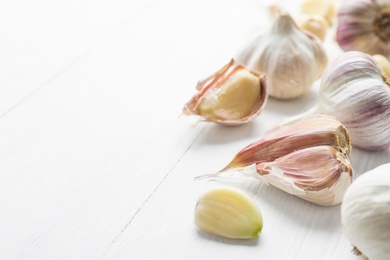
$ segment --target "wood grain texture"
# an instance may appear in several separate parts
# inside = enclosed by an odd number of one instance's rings
[[[197,118],[180,116],[184,104],[195,92],[196,83],[224,65],[255,32],[269,23],[264,3],[249,0],[181,1],[61,1],[57,4],[43,0],[34,4],[20,0],[4,6],[15,14],[2,17],[2,31],[15,17],[24,18],[6,30],[7,41],[1,41],[0,53],[7,58],[0,60],[0,66],[5,72],[0,89],[0,228],[1,259],[356,259],[341,229],[339,207],[319,207],[254,180],[240,176],[225,176],[212,181],[194,181],[194,177],[219,170],[242,148],[255,140],[280,119],[303,112],[313,105],[317,96],[318,82],[305,97],[286,102],[270,99],[264,112],[251,123],[238,127],[228,127],[198,122]],[[220,185],[238,187],[252,196],[258,202],[264,217],[264,229],[259,239],[245,241],[221,239],[199,231],[193,223],[193,212],[198,196],[206,189]],[[357,176],[381,163],[390,162],[390,150],[374,153],[353,149],[352,158]],[[328,39],[329,56],[338,54],[336,44]],[[286,3],[286,8],[296,9],[297,3]]]

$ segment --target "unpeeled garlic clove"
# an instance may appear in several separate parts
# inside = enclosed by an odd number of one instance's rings
[[[311,33],[315,35],[322,41],[324,41],[326,37],[329,25],[325,18],[319,15],[303,15],[297,20],[298,26],[302,29]]]
[[[307,113],[317,113],[330,115],[335,117],[347,128],[351,138],[352,145],[367,150],[383,150],[390,147],[390,86],[388,81],[382,74],[382,70],[370,55],[365,54],[361,52],[352,51],[344,53],[337,58],[328,66],[323,75],[320,86],[318,102],[316,106]]]
[[[377,1],[355,0],[353,1],[342,1],[337,18],[337,24],[336,39],[340,47],[345,51],[360,51],[371,55],[380,54],[390,59],[390,47],[389,43],[390,39],[390,24],[389,20],[390,14],[390,1]]]
[[[304,0],[301,5],[301,10],[303,14],[312,15],[319,15],[325,18],[328,24],[328,25],[332,25],[335,19],[336,13],[337,13],[338,5],[334,0]]]
[[[212,234],[227,238],[238,239],[249,239],[258,237],[263,227],[263,221],[261,213],[255,201],[247,194],[235,188],[225,187],[218,187],[210,190],[203,194],[198,200],[194,214],[194,220],[196,225],[202,230]]]
[[[351,147],[350,139],[347,129],[333,117],[321,115],[312,115],[294,120],[285,120],[269,131],[259,140],[249,145],[240,151],[227,166],[217,173],[200,176],[196,179],[209,178],[214,178],[227,171],[237,171],[246,176],[253,177],[278,188],[286,192],[319,205],[330,206],[340,203],[343,195],[352,180],[352,169],[349,159]]]
[[[320,40],[311,33],[301,30],[288,13],[282,12],[276,16],[272,25],[268,32],[259,35],[240,51],[237,57],[237,61],[247,66],[251,69],[257,70],[265,73],[270,96],[282,99],[290,99],[298,97],[306,93],[316,80],[319,79],[323,71],[327,64],[327,56]]]
[[[295,151],[310,147],[324,145],[332,146],[337,150],[349,156],[352,147],[349,134],[347,130],[339,121],[332,117],[319,115],[311,115],[306,117],[293,120],[283,120],[273,128],[269,130],[257,141],[252,143],[237,153],[233,159],[221,172],[229,170],[241,168],[255,164],[266,162],[271,162],[281,157],[289,154]]]
[[[262,180],[262,181],[303,199],[323,206],[329,206],[341,203],[344,194],[352,181],[352,167],[348,156],[338,151],[331,146],[324,145],[311,147],[295,151],[279,158],[272,162],[261,163],[256,165],[257,172],[252,176]]]
[[[246,123],[250,121],[260,114],[267,102],[268,94],[266,83],[265,76],[256,71],[250,71],[244,66],[236,62],[233,58],[227,65],[209,77],[199,82],[197,86],[198,93],[189,101],[184,105],[183,113],[187,115],[196,115],[201,117],[203,121],[214,122],[227,125],[237,125]]]
[[[387,58],[382,55],[378,54],[374,54],[376,55],[371,55],[378,64],[380,68],[381,68],[384,75],[389,81],[390,79],[390,62]]]

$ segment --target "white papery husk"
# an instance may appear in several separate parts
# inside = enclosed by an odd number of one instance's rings
[[[337,205],[341,202],[345,192],[352,181],[352,168],[348,156],[338,151],[334,148],[330,146],[323,145],[302,149],[276,159],[275,161],[262,163],[256,165],[254,164],[239,170],[243,175],[256,178],[281,190],[318,205],[327,206]]]
[[[344,196],[341,208],[341,219],[344,233],[351,243],[364,255],[370,259],[377,260],[388,260],[390,256],[390,162],[379,166],[365,173],[357,178],[350,186],[347,190]]]
[[[307,113],[314,113],[331,115],[338,119],[348,130],[351,137],[352,145],[367,150],[383,150],[390,147],[390,87],[380,68],[371,56],[360,52],[352,51],[343,54],[333,61],[324,72],[321,82],[318,101],[317,105]]]

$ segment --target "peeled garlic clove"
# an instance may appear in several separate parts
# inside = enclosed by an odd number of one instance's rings
[[[244,66],[237,63],[232,59],[228,64],[214,74],[202,81],[198,83],[197,87],[198,93],[188,102],[184,105],[183,113],[187,115],[197,115],[201,117],[203,121],[214,122],[227,125],[237,125],[247,123],[258,115],[265,106],[268,96],[265,77],[258,72],[250,71]]]
[[[390,24],[389,20],[390,14],[390,1],[377,1],[355,0],[353,1],[342,1],[338,15],[338,21],[337,26],[336,39],[340,47],[345,51],[360,51],[371,55],[380,54],[390,59],[390,47],[389,43],[390,37]]]
[[[390,252],[390,162],[379,166],[371,170],[366,172],[357,178],[346,191],[341,208],[341,220],[344,233],[349,240],[355,247],[355,253],[362,254],[370,259],[381,260],[389,260]]]
[[[352,182],[352,169],[349,158],[344,154],[329,146],[316,146],[296,151],[279,158],[272,162],[261,163],[256,165],[257,172],[253,173],[253,177],[257,177],[264,182],[276,187],[286,192],[316,204],[324,206],[329,206],[341,203],[344,194],[346,190]]]
[[[245,176],[253,177],[315,204],[328,206],[338,204],[352,179],[352,170],[349,160],[351,145],[347,129],[338,121],[331,116],[313,115],[293,120],[285,120],[267,133],[258,141],[253,143],[241,150],[225,168],[218,173],[199,176],[195,179],[214,178],[228,171],[237,171]]]
[[[327,57],[319,39],[311,33],[300,30],[289,14],[285,13],[280,13],[276,17],[270,29],[267,33],[258,36],[236,56],[238,61],[252,69],[265,73],[270,96],[283,99],[289,99],[298,97],[306,93],[315,81],[320,78],[327,63]]]
[[[302,13],[310,15],[319,15],[325,18],[328,24],[331,25],[333,24],[337,11],[337,4],[332,0],[305,0],[302,2],[301,9]]]
[[[371,55],[378,64],[380,68],[381,68],[384,75],[389,81],[390,79],[390,62],[387,58],[382,55],[378,54],[374,54],[376,55]]]
[[[351,138],[352,145],[367,150],[380,150],[387,149],[390,145],[390,88],[388,80],[382,76],[382,71],[378,65],[371,56],[360,52],[347,52],[335,59],[327,68],[322,77],[319,93],[318,103],[313,110],[317,113],[330,115],[335,117],[347,128]]]
[[[311,33],[315,35],[323,42],[326,37],[327,31],[329,26],[327,21],[322,16],[316,15],[304,15],[299,18],[297,22],[300,28]]]
[[[258,237],[263,227],[263,222],[261,213],[255,201],[245,193],[237,189],[228,187],[219,187],[210,190],[201,196],[198,200],[195,210],[194,216],[195,224],[202,230],[212,234],[227,238],[238,239],[249,239]]]

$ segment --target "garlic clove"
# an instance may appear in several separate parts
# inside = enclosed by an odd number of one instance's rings
[[[352,167],[348,157],[330,146],[317,146],[299,150],[279,158],[272,162],[265,162],[256,165],[257,173],[253,176],[259,178],[264,182],[276,187],[286,192],[297,196],[303,199],[322,206],[329,206],[341,203],[344,194],[346,190],[352,182]]]
[[[383,77],[381,69],[371,56],[360,52],[351,51],[341,55],[330,64],[325,71],[322,78],[319,93],[318,104],[311,110],[315,113],[325,114],[333,116],[343,124],[347,128],[351,138],[352,145],[367,150],[383,150],[390,147],[390,85],[386,78]]]
[[[274,186],[286,192],[319,205],[329,206],[339,204],[346,189],[352,181],[352,170],[349,158],[351,147],[348,131],[341,123],[332,117],[321,115],[313,115],[292,120],[283,121],[264,135],[260,140],[249,145],[240,151],[227,166],[217,173],[199,176],[195,179],[214,178],[229,171],[236,171],[247,177],[252,177]]]
[[[202,195],[198,200],[195,210],[194,215],[195,224],[201,229],[206,232],[226,238],[239,239],[249,239],[258,237],[261,232],[263,225],[263,221],[261,213],[255,201],[245,193],[235,188],[225,187],[219,187],[210,190]]]
[[[254,70],[262,71],[267,76],[267,84],[270,96],[282,99],[291,99],[301,96],[306,93],[315,81],[320,78],[323,71],[327,64],[327,57],[321,42],[317,37],[310,33],[299,29],[297,25],[289,14],[281,12],[277,15],[270,29],[267,33],[259,35],[239,52],[236,60]]]
[[[257,72],[248,70],[246,67],[237,63],[232,59],[227,65],[209,77],[204,80],[199,82],[197,86],[198,93],[188,102],[184,105],[183,113],[187,115],[197,115],[201,117],[203,121],[212,122],[228,125],[237,125],[246,123],[258,116],[265,106],[267,101],[268,95],[266,84],[265,76]]]
[[[345,193],[341,207],[341,219],[343,231],[346,236],[355,247],[354,252],[365,256],[369,259],[385,260],[389,259],[390,253],[390,163],[386,163],[366,172],[358,177],[350,186]]]
[[[376,55],[372,55],[372,56],[382,70],[382,72],[387,79],[390,80],[390,62],[387,58],[382,55],[378,54],[374,54]]]
[[[220,172],[245,167],[254,164],[273,161],[281,157],[298,150],[314,146],[325,145],[331,146],[344,154],[349,155],[351,150],[351,143],[348,131],[339,121],[332,117],[319,115],[315,115],[290,121],[286,120],[281,122],[273,128],[266,132],[262,138],[246,147],[236,154],[233,160]]]
[[[315,35],[322,41],[324,41],[326,37],[328,28],[329,27],[328,23],[324,17],[317,15],[305,15],[300,17],[297,21],[298,24],[300,28],[311,33]]]
[[[303,14],[314,15],[318,15],[324,17],[329,25],[332,25],[334,21],[337,12],[338,6],[338,4],[332,0],[304,0],[301,5],[301,10]]]
[[[376,1],[356,0],[354,1],[342,1],[338,14],[337,19],[336,39],[340,47],[345,51],[360,51],[371,55],[380,54],[390,59],[390,47],[389,43],[390,37],[390,25],[389,21],[390,11],[390,1]]]

